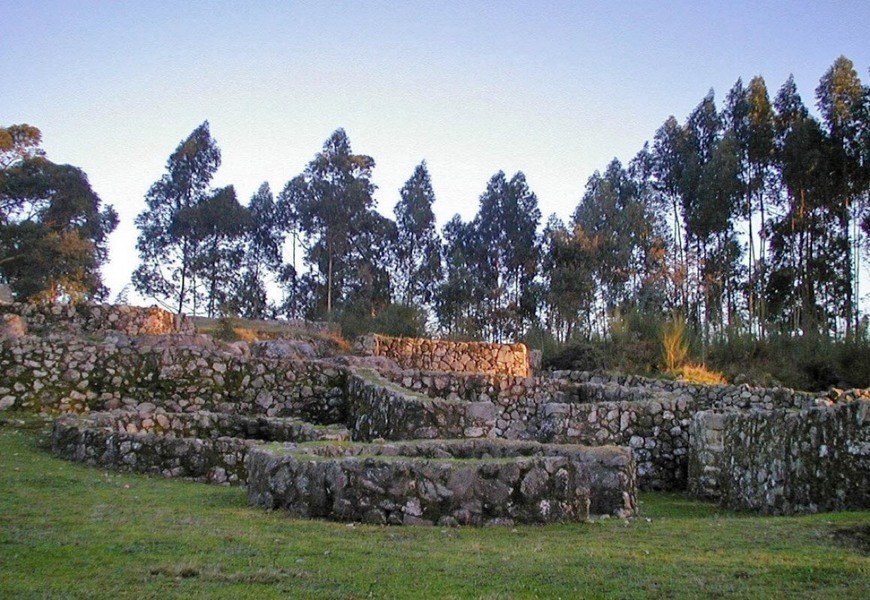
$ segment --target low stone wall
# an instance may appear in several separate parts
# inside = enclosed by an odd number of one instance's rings
[[[334,428],[319,428],[295,420],[254,418],[202,413],[198,415],[157,413],[152,418],[126,411],[113,411],[86,415],[63,415],[55,421],[51,438],[52,452],[62,458],[113,470],[186,478],[211,483],[244,484],[246,480],[245,458],[250,449],[262,442],[226,434],[246,434],[250,431],[261,440],[304,442],[323,439],[334,440],[346,439],[347,433]]]
[[[47,335],[60,333],[98,333],[114,331],[129,335],[158,335],[174,333],[189,334],[196,333],[193,321],[184,315],[177,315],[155,306],[145,308],[132,306],[85,303],[65,304],[40,303],[36,304],[24,303],[0,304],[0,315],[7,314],[18,315],[25,320],[29,332]]]
[[[271,509],[285,509],[293,515],[382,524],[495,525],[581,521],[593,514],[630,516],[637,507],[632,455],[624,448],[540,445],[536,443],[483,440],[457,440],[392,444],[367,444],[302,446],[289,450],[261,447],[250,451],[247,458],[249,500],[251,504]]]
[[[207,411],[260,414],[268,416],[300,417],[316,423],[341,423],[345,421],[344,390],[346,370],[320,361],[306,361],[252,357],[245,353],[247,346],[220,345],[206,336],[162,336],[131,338],[117,334],[97,342],[80,337],[50,338],[25,337],[0,340],[0,405],[51,412],[82,412],[120,408],[136,408],[143,403],[156,405],[170,412],[190,412]]]
[[[429,371],[498,374],[528,377],[531,373],[529,352],[525,344],[501,344],[478,342],[460,342],[414,338],[396,338],[372,334],[362,338],[359,347],[366,354],[386,357],[395,360],[402,369],[419,369]]]
[[[651,380],[632,376],[614,376],[589,373],[556,372],[551,377],[563,382],[562,402],[546,403],[541,407],[539,441],[558,443],[603,444],[627,445],[632,449],[638,464],[638,478],[641,489],[686,489],[688,479],[689,426],[695,413],[714,408],[744,410],[798,409],[834,403],[833,395],[798,392],[785,388],[753,388],[746,386],[715,385],[709,386],[670,381]]]
[[[316,425],[296,419],[206,412],[190,413],[168,413],[160,409],[150,410],[144,406],[137,411],[119,410],[90,414],[96,426],[110,428],[119,433],[139,434],[152,433],[165,437],[208,438],[228,437],[282,442],[286,441],[301,442],[318,440],[345,441],[350,440],[350,434],[346,427],[338,425]]]
[[[639,483],[642,489],[686,489],[688,476],[689,424],[696,412],[712,408],[761,409],[775,407],[806,407],[833,402],[828,396],[797,392],[784,388],[766,389],[743,386],[709,386],[589,373],[555,373],[549,377],[525,378],[511,376],[405,370],[384,372],[379,380],[376,375],[349,385],[350,416],[356,439],[393,439],[475,437],[537,440],[542,442],[595,445],[611,444],[631,447],[637,462]]]
[[[369,369],[356,369],[347,379],[347,398],[348,424],[355,440],[368,441],[377,439],[396,440],[472,437],[478,432],[470,428],[480,426],[490,414],[475,417],[473,407],[466,420],[467,414],[473,403],[451,399],[431,398],[392,384],[377,372]]]
[[[718,498],[722,506],[730,509],[759,511],[764,514],[789,514],[850,509],[867,509],[870,505],[870,400],[859,398],[852,401],[847,397],[834,406],[820,406],[802,410],[757,411],[748,413],[704,411],[694,417],[690,431],[691,444],[689,490],[700,497]]]

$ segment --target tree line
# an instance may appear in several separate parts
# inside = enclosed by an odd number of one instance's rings
[[[474,218],[466,222],[457,214],[438,231],[433,213],[434,191],[425,161],[419,164],[401,189],[391,219],[375,210],[372,157],[354,153],[345,130],[335,130],[301,173],[290,179],[276,197],[265,182],[243,206],[232,186],[214,189],[210,184],[222,157],[206,121],[185,138],[168,159],[165,173],[146,193],[146,208],[137,218],[140,265],[133,274],[134,289],[178,311],[214,316],[233,314],[253,318],[277,316],[337,319],[356,328],[379,328],[412,334],[426,329],[450,336],[502,340],[517,339],[535,330],[561,341],[607,336],[622,314],[637,313],[657,318],[680,315],[707,341],[736,332],[760,336],[816,332],[846,338],[866,333],[859,309],[861,264],[870,225],[870,93],[847,58],[839,57],[814,89],[819,118],[812,115],[791,77],[772,95],[761,76],[737,80],[718,106],[712,89],[682,121],[671,115],[625,166],[617,159],[589,178],[577,207],[566,222],[554,215],[543,222],[538,200],[523,174],[495,173],[486,184]],[[1,165],[0,196],[3,225],[25,222],[23,209],[7,210],[10,174],[42,158],[20,155],[14,165]],[[94,242],[98,267],[104,237],[113,225],[109,207]],[[7,282],[18,277],[4,265],[17,263],[4,245],[0,268]]]

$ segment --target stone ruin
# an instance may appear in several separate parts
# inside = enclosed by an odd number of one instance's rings
[[[632,516],[638,489],[685,490],[697,497],[717,500],[726,508],[783,514],[870,507],[870,394],[860,390],[822,394],[724,385],[709,386],[596,373],[560,371],[533,376],[526,346],[367,336],[360,344],[363,356],[317,357],[306,343],[288,340],[225,344],[195,333],[191,320],[158,310],[93,305],[33,307],[11,304],[0,308],[16,325],[0,329],[0,406],[59,413],[52,436],[52,450],[60,456],[108,468],[217,483],[247,485],[251,504],[286,510],[293,515],[390,524],[470,525],[577,521],[596,515]]]

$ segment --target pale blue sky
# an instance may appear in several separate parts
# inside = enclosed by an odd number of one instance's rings
[[[122,221],[111,241],[112,262],[105,270],[106,281],[115,293],[127,282],[136,263],[134,217],[143,208],[143,193],[164,173],[165,161],[181,139],[206,118],[224,155],[215,185],[234,184],[243,203],[266,180],[276,194],[304,167],[335,128],[345,127],[355,151],[375,157],[379,208],[390,216],[401,186],[422,159],[427,159],[436,192],[439,227],[457,212],[470,219],[488,179],[497,171],[524,171],[544,213],[568,217],[580,199],[587,178],[615,157],[627,163],[671,113],[681,121],[712,86],[719,101],[738,77],[764,76],[772,96],[791,72],[808,106],[820,77],[841,53],[853,60],[864,83],[870,82],[870,2],[542,2],[221,2],[0,1],[0,125],[25,122],[41,127],[49,159],[82,167],[103,200],[116,206]]]

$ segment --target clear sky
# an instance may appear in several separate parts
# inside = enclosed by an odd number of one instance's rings
[[[568,217],[581,198],[586,179],[615,157],[627,163],[671,113],[681,121],[712,87],[719,102],[738,77],[764,76],[772,96],[792,72],[805,103],[812,106],[818,80],[841,53],[853,61],[863,82],[870,82],[870,1],[677,1],[590,2],[422,1],[200,2],[189,0],[131,2],[0,0],[0,126],[25,122],[41,128],[49,159],[82,167],[99,196],[118,210],[122,222],[110,240],[111,261],[104,271],[106,283],[117,294],[136,266],[134,217],[144,208],[144,192],[164,173],[166,160],[181,140],[207,118],[224,158],[214,185],[234,184],[242,203],[266,180],[275,194],[310,161],[333,130],[344,127],[355,151],[375,157],[378,208],[391,217],[399,189],[421,160],[427,160],[437,198],[435,209],[440,228],[455,212],[471,219],[487,180],[499,170],[525,173],[544,213]]]

